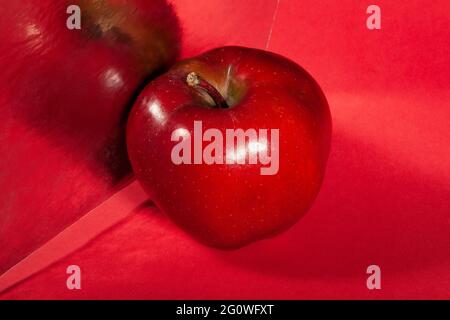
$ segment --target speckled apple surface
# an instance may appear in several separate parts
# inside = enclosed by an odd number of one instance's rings
[[[363,1],[301,1],[268,1],[266,6],[248,2],[197,1],[173,1],[188,35],[183,50],[190,55],[219,45],[236,44],[264,48],[271,32],[269,49],[293,59],[310,72],[321,85],[328,99],[333,119],[332,148],[323,186],[311,210],[290,230],[272,239],[255,243],[236,251],[222,251],[208,248],[191,239],[150,203],[138,204],[125,220],[92,240],[85,246],[1,294],[2,299],[24,299],[54,298],[63,299],[106,298],[140,299],[213,298],[279,298],[294,299],[317,298],[450,298],[450,222],[448,218],[450,185],[450,162],[448,121],[450,117],[449,50],[450,22],[448,1],[434,1],[424,10],[422,1],[410,1],[401,4],[390,1],[377,1],[382,10],[382,31],[368,31],[365,25],[367,3]],[[382,290],[369,291],[366,287],[366,267],[377,263],[382,269]],[[66,267],[73,263],[82,269],[83,289],[70,291],[66,287]],[[206,19],[198,18],[203,7]]]

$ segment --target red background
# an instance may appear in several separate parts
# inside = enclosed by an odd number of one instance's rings
[[[321,85],[329,101],[333,120],[332,150],[323,187],[313,207],[307,215],[289,231],[273,239],[262,241],[236,251],[223,252],[205,247],[191,239],[165,216],[149,204],[140,205],[127,219],[95,238],[82,248],[3,293],[0,298],[62,298],[66,299],[105,298],[189,299],[230,298],[238,299],[373,298],[450,298],[450,151],[449,147],[450,93],[450,2],[446,0],[429,1],[375,1],[382,9],[382,30],[366,29],[366,8],[373,2],[359,1],[266,0],[262,1],[172,0],[184,28],[184,57],[191,56],[216,46],[235,44],[268,49],[291,58],[310,72]],[[79,265],[82,271],[82,290],[69,291],[66,287],[66,267],[72,264]],[[380,265],[382,273],[382,290],[366,289],[366,267],[371,264]]]

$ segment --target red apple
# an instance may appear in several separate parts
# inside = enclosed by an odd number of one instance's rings
[[[127,126],[127,147],[132,166],[137,178],[160,209],[165,212],[180,226],[196,238],[208,245],[221,248],[236,248],[256,240],[273,236],[290,227],[308,210],[317,194],[323,178],[330,147],[331,126],[330,113],[326,99],[318,84],[307,72],[295,63],[279,55],[260,50],[240,47],[222,47],[177,64],[170,71],[154,80],[143,90],[131,111]],[[256,132],[259,136],[248,134],[244,144],[233,136],[240,129],[247,133]],[[278,163],[269,165],[266,159],[270,154],[274,162],[278,151]]]
[[[112,192],[112,188],[130,170],[125,147],[125,125],[129,107],[144,80],[161,72],[172,64],[179,51],[179,28],[176,16],[165,0],[16,0],[0,2],[0,106],[2,117],[0,132],[0,246],[0,273],[86,212]],[[81,10],[81,30],[69,30],[65,25],[73,10],[67,13],[69,5],[78,5]]]

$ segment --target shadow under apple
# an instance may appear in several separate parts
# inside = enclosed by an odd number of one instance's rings
[[[230,263],[260,272],[289,277],[318,277],[322,279],[342,277],[364,276],[368,265],[377,264],[393,273],[419,269],[441,263],[450,259],[450,225],[448,200],[450,192],[443,182],[427,176],[376,149],[372,145],[364,143],[335,130],[332,147],[325,180],[317,199],[310,211],[294,226],[286,232],[267,241],[261,241],[236,251],[223,252],[213,251],[216,256]]]

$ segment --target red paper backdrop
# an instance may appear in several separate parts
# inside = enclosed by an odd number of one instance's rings
[[[58,298],[71,299],[100,298],[200,299],[219,298],[284,298],[289,299],[324,298],[450,298],[450,133],[448,126],[450,119],[450,2],[446,0],[432,1],[375,1],[382,9],[382,29],[371,31],[366,28],[366,9],[371,1],[269,1],[172,0],[185,30],[184,56],[190,56],[215,46],[234,44],[263,48],[283,54],[306,68],[321,84],[330,103],[334,126],[332,150],[323,187],[313,207],[307,215],[289,231],[273,239],[262,241],[236,251],[223,252],[205,247],[191,239],[155,208],[148,204],[139,207],[130,217],[93,240],[84,247],[4,293],[1,298]],[[82,272],[82,290],[69,291],[66,287],[66,267],[72,264],[80,265]],[[382,272],[382,289],[370,291],[366,288],[366,267],[371,264],[380,265]]]

